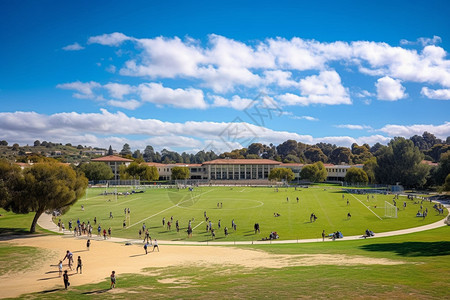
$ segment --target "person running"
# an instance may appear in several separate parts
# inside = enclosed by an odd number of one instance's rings
[[[89,238],[86,243],[87,250],[89,251],[91,242]]]
[[[154,252],[155,248],[157,248],[159,253],[159,248],[157,240],[155,239],[154,241],[153,248],[152,252]]]
[[[78,274],[78,270],[80,270],[80,274],[82,274],[82,261],[80,256],[78,256],[77,263],[77,267],[76,269]]]
[[[69,276],[67,272],[69,271],[66,270],[64,271],[63,280],[66,291],[68,288],[68,286],[70,286],[69,280]]]
[[[111,283],[110,288],[110,289],[115,288],[116,280],[115,270],[114,272],[113,270],[110,276]]]
[[[110,216],[109,217],[110,219],[113,218],[112,212],[110,212]]]

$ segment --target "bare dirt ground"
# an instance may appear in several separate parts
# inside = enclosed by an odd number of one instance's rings
[[[69,270],[71,287],[91,283],[105,282],[105,288],[109,288],[109,276],[112,270],[116,270],[118,286],[120,287],[120,274],[130,273],[143,274],[143,268],[154,267],[158,268],[172,266],[199,266],[212,267],[220,265],[221,267],[236,266],[247,268],[280,268],[294,266],[334,265],[359,265],[378,264],[389,265],[402,264],[406,262],[384,259],[370,258],[358,256],[314,254],[292,255],[278,255],[260,251],[218,246],[192,246],[160,245],[160,252],[149,252],[146,256],[142,245],[128,245],[104,241],[93,240],[89,252],[86,248],[86,239],[75,239],[70,236],[57,236],[53,235],[13,239],[8,241],[0,241],[1,245],[7,243],[17,246],[29,246],[43,249],[47,254],[27,270],[16,270],[0,277],[0,298],[7,297],[17,297],[25,293],[50,291],[64,288],[62,279],[58,274],[57,262],[64,257],[67,249],[73,252],[75,263],[74,270]],[[82,257],[83,265],[83,274],[77,274],[75,270],[78,255]],[[63,269],[69,269],[65,260]],[[166,279],[161,278],[162,282]]]

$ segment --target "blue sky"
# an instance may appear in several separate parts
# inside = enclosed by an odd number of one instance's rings
[[[450,46],[450,5],[445,1],[399,1],[278,1],[274,3],[267,1],[136,1],[131,3],[120,1],[0,1],[0,139],[6,139],[9,143],[32,144],[35,139],[120,149],[124,143],[129,143],[132,149],[144,149],[146,145],[180,151],[196,152],[200,150],[227,151],[257,142],[278,144],[290,138],[310,144],[324,142],[345,146],[355,143],[386,143],[394,136],[410,136],[428,131],[443,139],[450,135],[450,61],[448,53]]]

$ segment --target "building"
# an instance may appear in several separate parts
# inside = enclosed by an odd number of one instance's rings
[[[110,168],[111,168],[114,175],[114,179],[116,180],[120,179],[119,169],[121,165],[123,165],[128,166],[133,160],[120,157],[119,156],[109,155],[110,156],[106,156],[97,158],[90,160],[93,162],[100,162],[107,163]]]
[[[217,183],[223,183],[231,181],[243,181],[267,183],[270,171],[275,168],[290,168],[295,175],[295,179],[299,179],[301,170],[305,164],[295,163],[284,163],[267,159],[230,159],[226,158],[207,161],[201,164],[164,164],[152,162],[146,164],[156,167],[160,176],[160,180],[170,180],[173,167],[177,166],[188,167],[190,170],[190,179],[199,179],[208,180]],[[342,165],[324,164],[328,174],[327,181],[342,181],[344,178],[349,168],[353,167],[362,168],[364,165]]]

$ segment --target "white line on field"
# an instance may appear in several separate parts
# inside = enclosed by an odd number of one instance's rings
[[[247,189],[245,187],[244,189],[239,192],[243,192]]]
[[[191,229],[193,230],[199,226],[203,223],[205,222],[203,221],[201,222],[193,228]]]
[[[350,194],[364,206],[369,210],[376,216],[381,220],[384,220],[380,217],[372,210],[362,202],[356,197],[352,194]]]
[[[212,191],[213,190],[208,190],[210,191],[205,192],[190,198],[186,200],[176,204],[161,211],[143,219],[127,227],[128,228],[130,228],[147,220],[168,210],[178,206],[180,204],[189,201],[191,201],[193,197],[194,198],[195,198]]]

